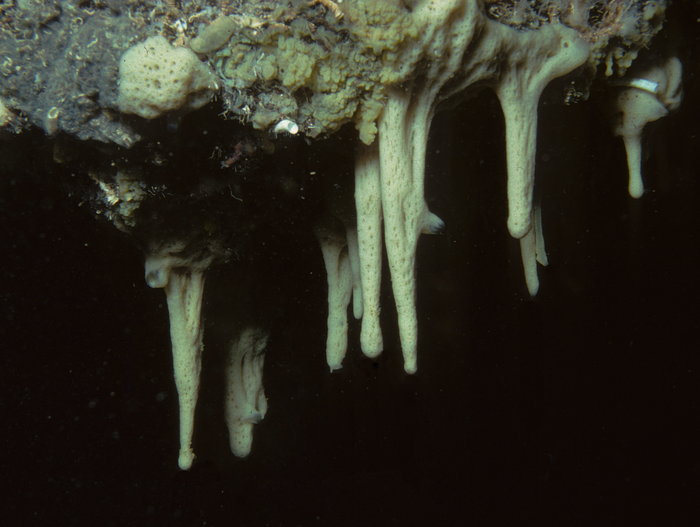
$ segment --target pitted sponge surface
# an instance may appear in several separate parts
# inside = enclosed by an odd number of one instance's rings
[[[119,72],[119,92],[117,101],[120,112],[135,114],[148,119],[155,118],[166,112],[179,109],[190,110],[199,108],[208,102],[216,86],[215,78],[207,65],[199,60],[197,56],[188,48],[174,47],[163,36],[154,36],[128,49],[121,58]]]

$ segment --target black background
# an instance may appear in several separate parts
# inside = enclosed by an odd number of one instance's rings
[[[647,129],[644,171],[648,191],[640,201],[627,197],[624,147],[610,132],[603,93],[595,91],[587,103],[564,108],[546,94],[541,105],[537,165],[550,267],[540,270],[541,288],[536,300],[527,298],[516,242],[507,237],[502,117],[494,95],[486,91],[435,120],[431,137],[427,189],[431,207],[447,222],[447,233],[422,239],[418,259],[420,347],[418,375],[403,374],[386,272],[384,303],[385,352],[376,363],[361,356],[355,323],[344,368],[330,375],[325,364],[325,271],[311,229],[293,228],[291,245],[274,249],[273,258],[285,271],[269,279],[275,316],[264,375],[270,410],[256,430],[252,456],[240,461],[228,452],[217,373],[207,347],[195,436],[196,464],[189,473],[177,470],[177,401],[171,374],[167,316],[163,292],[145,287],[140,251],[107,224],[94,221],[88,209],[64,198],[63,185],[47,174],[4,174],[0,182],[1,325],[0,330],[1,500],[7,525],[408,525],[417,524],[698,525],[700,368],[700,176],[698,169],[700,103],[697,10],[692,2],[675,5],[683,25],[686,98],[680,111]],[[212,336],[224,322],[213,293],[233,269],[211,272],[205,309]],[[330,141],[309,150],[351,171],[350,148]],[[14,139],[18,156],[36,156],[49,147],[41,137]]]

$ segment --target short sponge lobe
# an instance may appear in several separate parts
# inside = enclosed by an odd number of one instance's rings
[[[172,46],[163,36],[154,36],[129,48],[121,58],[119,70],[119,91],[117,101],[119,111],[135,114],[148,119],[156,118],[166,112],[180,109],[191,110],[199,108],[208,102],[217,86],[214,75],[208,66],[199,60],[195,54],[187,48]]]

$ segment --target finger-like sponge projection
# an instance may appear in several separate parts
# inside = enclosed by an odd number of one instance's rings
[[[226,367],[225,417],[229,433],[229,440],[232,453],[239,457],[246,457],[250,452],[252,447],[253,433],[253,426],[265,417],[267,410],[267,403],[262,382],[264,359],[264,352],[266,348],[268,335],[263,330],[253,327],[247,327],[230,343],[228,359]]]
[[[181,469],[186,470],[190,468],[194,459],[192,444],[195,411],[199,392],[203,330],[201,316],[202,301],[204,292],[205,272],[211,262],[210,257],[199,261],[186,261],[178,256],[184,246],[178,243],[164,245],[158,252],[152,251],[147,257],[145,265],[146,280],[149,286],[155,288],[164,288],[166,294],[170,323],[170,331],[175,381],[179,399],[180,413],[180,449],[178,463]]]
[[[642,158],[642,133],[646,124],[658,120],[679,107],[682,99],[682,64],[675,56],[638,72],[633,73],[621,83],[625,88],[619,94],[615,102],[617,113],[614,128],[615,134],[622,137],[626,150],[629,175],[628,191],[631,197],[638,198],[644,194],[644,187],[641,170]]]

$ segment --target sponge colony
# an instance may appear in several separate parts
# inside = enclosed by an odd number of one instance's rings
[[[121,58],[119,70],[119,91],[117,101],[119,111],[135,114],[148,119],[156,118],[166,112],[180,109],[191,110],[199,108],[208,102],[217,86],[214,75],[206,64],[200,61],[192,51],[186,48],[175,48],[163,36],[154,36],[128,49]]]

